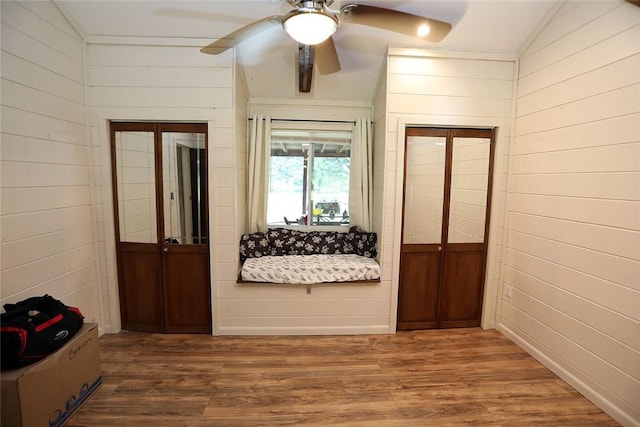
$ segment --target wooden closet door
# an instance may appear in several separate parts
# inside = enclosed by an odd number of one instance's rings
[[[207,174],[206,153],[207,125],[179,123],[112,123],[113,184],[115,207],[118,273],[122,327],[128,330],[169,333],[211,333],[211,323]]]
[[[118,279],[122,329],[141,331],[160,332],[164,330],[162,274],[159,239],[157,176],[158,170],[154,125],[147,123],[112,123],[112,171],[116,233],[116,247],[118,267]]]
[[[446,162],[446,131],[433,129],[407,129],[405,156],[403,223],[400,266],[400,282],[398,300],[398,310],[397,329],[424,329],[437,327],[439,318],[440,283],[443,251],[443,226]]]
[[[211,333],[211,318],[208,213],[207,168],[206,143],[207,129],[205,124],[161,124],[159,128],[162,142],[163,185],[162,190],[163,207],[162,276],[164,305],[165,333]]]
[[[440,327],[471,327],[480,325],[482,310],[489,219],[491,186],[492,178],[493,130],[473,129],[451,129],[448,144],[450,151],[450,174],[448,183],[445,225],[444,265],[441,285],[440,318]]]
[[[402,241],[400,263],[397,329],[415,329],[480,326],[484,283],[492,173],[493,129],[456,129],[406,128],[406,135]]]

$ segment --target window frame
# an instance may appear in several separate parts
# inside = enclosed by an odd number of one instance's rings
[[[302,208],[302,216],[308,217],[309,212],[313,211],[317,202],[312,199],[313,193],[313,173],[317,155],[318,146],[328,146],[345,145],[349,146],[349,156],[321,156],[326,157],[348,158],[350,163],[351,155],[351,145],[353,134],[352,123],[344,124],[328,123],[320,123],[326,126],[306,126],[298,124],[294,126],[273,126],[271,130],[271,141],[269,179],[269,190],[267,196],[267,220],[269,216],[269,202],[271,194],[272,160],[274,156],[274,145],[281,144],[286,152],[282,140],[301,145],[300,154],[303,158]],[[293,218],[290,222],[284,223],[284,216],[282,222],[278,221],[267,222],[267,228],[277,228],[284,227],[305,230],[345,231],[350,225],[350,221],[333,221],[326,225],[312,222],[304,224],[299,223],[297,218]],[[343,213],[336,213],[336,219],[342,218]],[[347,206],[349,189],[347,186]],[[349,166],[349,180],[351,171]],[[307,143],[308,147],[304,148]],[[338,153],[343,149],[339,149]]]

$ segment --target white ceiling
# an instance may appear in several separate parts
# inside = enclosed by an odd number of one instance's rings
[[[434,44],[391,32],[343,22],[334,37],[342,68],[340,72],[324,76],[314,72],[312,94],[298,94],[296,80],[297,44],[279,27],[272,28],[245,41],[238,46],[238,55],[243,65],[251,98],[306,98],[348,101],[371,101],[387,46],[415,46],[445,49],[517,53],[554,7],[556,0],[484,0],[406,1],[394,0],[337,2],[343,5],[349,3],[365,4],[393,9],[450,22],[454,28],[442,42]],[[282,15],[292,8],[286,2],[278,0],[139,1],[57,0],[59,4],[87,36],[127,36],[200,38],[212,41],[255,20],[272,15]]]

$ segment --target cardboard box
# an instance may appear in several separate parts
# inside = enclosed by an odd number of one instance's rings
[[[1,372],[1,427],[26,426],[60,426],[102,385],[97,323],[85,323],[72,339],[62,347],[39,362],[16,370],[5,371]]]

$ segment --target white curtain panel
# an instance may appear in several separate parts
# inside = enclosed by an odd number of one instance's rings
[[[267,201],[269,189],[269,167],[271,147],[271,120],[269,116],[258,116],[254,115],[251,122],[248,151],[249,165],[248,169],[247,222],[247,233],[262,232],[266,232],[267,228]]]
[[[372,231],[373,185],[372,175],[373,161],[373,148],[372,125],[371,121],[367,118],[361,118],[356,120],[353,131],[351,146],[350,184],[349,193],[349,206],[350,224],[360,227],[366,231]]]

